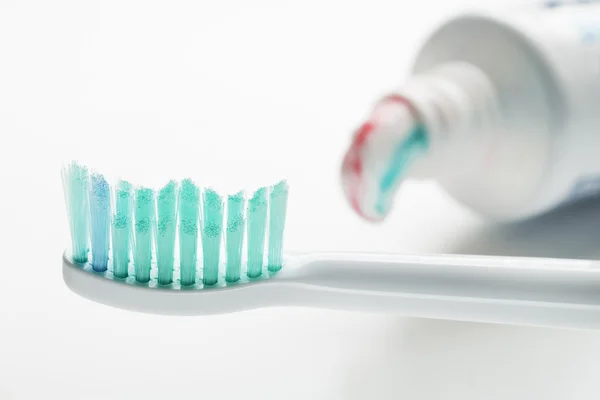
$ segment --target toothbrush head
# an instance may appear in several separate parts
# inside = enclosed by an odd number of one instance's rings
[[[380,222],[387,216],[391,209],[394,196],[414,159],[428,149],[428,139],[425,128],[411,104],[401,96],[393,95],[384,98],[377,104],[367,121],[356,131],[342,164],[341,179],[344,192],[353,209],[362,217],[371,222]]]
[[[283,240],[289,188],[286,181],[258,189],[248,198],[242,191],[224,197],[211,188],[201,188],[190,179],[179,181],[172,180],[160,189],[136,186],[122,180],[113,186],[99,173],[88,173],[88,168],[73,161],[63,168],[62,174],[71,238],[71,248],[63,253],[63,277],[68,286],[78,294],[99,302],[143,311],[173,314],[186,314],[185,298],[172,297],[197,292],[237,289],[269,279],[277,274],[284,265]],[[142,298],[150,302],[139,307]]]
[[[224,276],[220,276],[216,284],[204,285],[201,271],[193,285],[181,285],[178,268],[174,272],[172,283],[164,285],[160,284],[153,264],[152,278],[147,282],[141,284],[133,274],[126,278],[118,278],[112,273],[113,268],[110,261],[107,271],[101,272],[94,271],[90,263],[77,263],[73,261],[70,252],[63,252],[63,279],[67,287],[77,295],[100,304],[125,310],[160,315],[193,316],[230,313],[275,305],[273,299],[280,299],[289,294],[285,279],[281,279],[290,265],[294,270],[295,259],[285,258],[286,269],[272,273],[265,267],[258,278],[249,278],[244,272],[236,282],[229,282]]]

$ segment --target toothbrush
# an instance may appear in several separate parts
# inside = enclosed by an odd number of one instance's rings
[[[469,321],[584,329],[600,329],[600,263],[595,261],[450,255],[322,254],[283,254],[282,247],[288,191],[285,181],[268,188],[259,188],[247,201],[241,192],[228,196],[227,201],[211,189],[201,189],[188,179],[178,184],[173,181],[157,192],[121,182],[113,191],[102,178],[78,164],[72,163],[62,171],[72,244],[63,255],[63,279],[72,291],[95,302],[132,311],[158,314],[188,316],[226,313],[275,306],[293,306],[390,313],[408,316]],[[179,263],[175,257],[177,231],[179,235]],[[112,257],[106,258],[109,253],[108,230],[112,244]],[[153,231],[153,241],[146,238]],[[202,261],[202,268],[196,265],[197,260]]]

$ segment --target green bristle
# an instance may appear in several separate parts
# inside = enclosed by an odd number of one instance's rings
[[[128,269],[130,258],[130,253],[132,233],[132,188],[131,184],[125,181],[120,181],[115,194],[115,213],[113,218],[112,235],[113,257],[113,273],[115,277],[124,278],[128,277]]]
[[[159,191],[157,201],[157,210],[158,220],[156,236],[156,251],[158,274],[158,283],[164,285],[172,283],[173,277],[177,216],[177,182],[171,181]]]
[[[93,269],[98,272],[106,271],[108,266],[110,243],[111,206],[110,191],[110,187],[103,175],[95,173],[91,174],[91,184],[89,201],[90,213],[91,251],[92,257],[91,264]]]
[[[242,260],[242,250],[243,244],[245,223],[244,212],[245,198],[242,191],[236,194],[228,196],[227,209],[227,222],[226,245],[227,258],[226,271],[226,276],[225,278],[227,282],[235,282],[240,280]]]
[[[262,269],[264,254],[265,236],[267,217],[267,207],[268,207],[266,195],[267,191],[264,187],[257,190],[248,202],[247,213],[248,224],[247,233],[248,252],[247,269],[247,273],[248,277],[253,278],[259,277],[262,273]]]
[[[180,278],[181,284],[185,286],[194,284],[196,280],[196,273],[198,234],[199,200],[200,189],[189,179],[185,179],[181,185],[180,191],[179,214],[180,270]]]
[[[287,208],[288,192],[289,188],[286,181],[282,181],[270,188],[269,213],[269,229],[268,252],[268,271],[277,271],[281,269],[283,265],[283,237]]]
[[[150,274],[152,258],[152,228],[154,220],[154,193],[152,189],[146,188],[140,188],[135,191],[135,209],[134,213],[135,221],[135,237],[134,258],[135,278],[138,282],[147,283],[150,279]]]
[[[223,199],[218,193],[211,189],[206,189],[203,195],[203,210],[202,233],[203,259],[203,283],[206,285],[212,285],[216,284],[218,280],[220,256],[221,239],[223,220]]]
[[[88,262],[89,227],[89,201],[88,196],[89,178],[88,169],[75,162],[72,162],[62,170],[63,187],[67,209],[71,240],[71,255],[74,262],[81,263]]]

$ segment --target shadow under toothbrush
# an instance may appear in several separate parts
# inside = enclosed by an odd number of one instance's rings
[[[403,320],[393,320],[385,329],[375,334],[368,346],[359,346],[348,354],[344,382],[341,389],[345,399],[352,400],[364,399],[393,400],[405,398],[425,400],[434,399],[488,400],[513,399],[575,400],[590,398],[600,389],[600,383],[594,375],[600,366],[600,359],[596,356],[600,350],[600,336],[597,332],[565,330],[419,319]]]
[[[450,247],[447,251],[453,253],[487,255],[496,255],[583,259],[600,259],[600,197],[564,207],[560,209],[525,221],[509,224],[495,224],[491,223],[467,233]]]

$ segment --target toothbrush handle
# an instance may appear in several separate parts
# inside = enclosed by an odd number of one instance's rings
[[[600,328],[600,263],[593,261],[466,256],[452,255],[420,256],[354,255],[317,255],[283,279],[297,284],[299,292],[297,299],[305,305],[364,311],[382,311],[414,316],[471,321],[578,328]],[[293,303],[294,289],[287,293]]]

